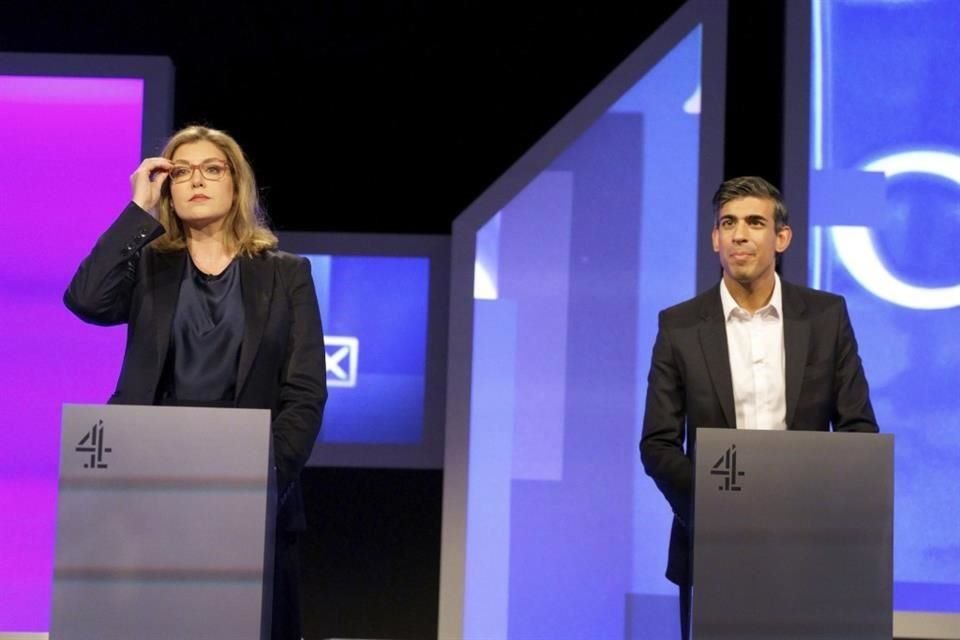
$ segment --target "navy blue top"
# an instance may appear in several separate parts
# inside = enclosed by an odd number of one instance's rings
[[[181,284],[171,332],[170,350],[167,360],[167,381],[161,404],[213,406],[230,406],[235,398],[239,358],[245,319],[242,297],[238,260],[234,259],[221,274],[213,276],[200,272],[187,253],[187,267]]]

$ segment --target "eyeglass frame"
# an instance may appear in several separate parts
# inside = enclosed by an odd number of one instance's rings
[[[208,180],[215,182],[221,181],[224,175],[232,170],[229,162],[225,160],[215,159],[209,159],[197,164],[190,163],[182,161],[175,162],[174,167],[169,170],[171,184],[181,184],[191,181],[197,170],[199,170],[202,177]],[[213,165],[222,166],[225,171],[224,174],[218,177],[211,177],[204,172],[204,166]],[[178,168],[189,168],[191,172],[182,179],[178,180],[174,179],[172,173]]]

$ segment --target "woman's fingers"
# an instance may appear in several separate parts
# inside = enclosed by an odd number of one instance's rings
[[[167,178],[169,170],[173,167],[173,163],[163,157],[145,158],[130,177],[133,202],[143,209],[151,213],[159,198],[162,185]]]

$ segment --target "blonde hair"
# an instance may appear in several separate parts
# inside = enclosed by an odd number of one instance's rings
[[[217,146],[226,156],[233,181],[233,201],[225,222],[225,241],[228,248],[245,256],[254,256],[265,250],[275,248],[279,242],[268,226],[265,212],[260,202],[253,172],[249,162],[237,142],[228,134],[217,129],[193,125],[176,132],[168,141],[161,153],[162,157],[172,159],[175,152],[181,145],[206,140]],[[157,251],[172,251],[186,249],[184,226],[173,208],[169,179],[164,183],[156,208],[158,219],[167,232],[152,243]]]

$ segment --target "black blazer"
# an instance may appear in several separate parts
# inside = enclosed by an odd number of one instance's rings
[[[687,525],[690,521],[692,464],[697,428],[736,428],[736,417],[725,324],[718,285],[692,299],[660,312],[659,329],[652,355],[640,451],[645,471],[651,476],[673,509],[675,517],[671,533],[667,578],[678,584],[690,584],[689,534]],[[789,430],[878,431],[867,383],[843,297],[781,282],[785,360],[786,424]]]
[[[323,335],[316,294],[308,260],[292,254],[270,250],[253,257],[239,257],[245,325],[239,360],[235,407],[271,410],[274,457],[279,491],[278,526],[291,532],[305,528],[303,502],[298,480],[318,434],[327,395]],[[159,252],[147,245],[164,231],[154,218],[131,203],[98,241],[89,256],[82,261],[64,296],[65,305],[84,321],[101,325],[128,324],[126,348],[116,389],[109,402],[113,404],[148,405],[156,404],[161,376],[169,348],[171,327],[186,263],[185,251]]]

